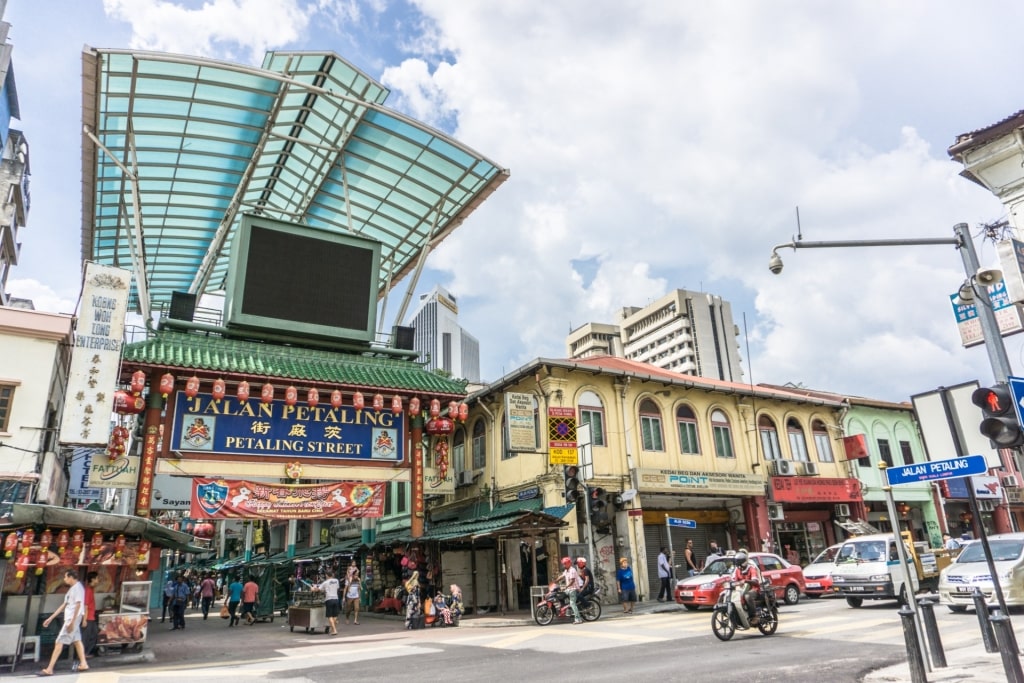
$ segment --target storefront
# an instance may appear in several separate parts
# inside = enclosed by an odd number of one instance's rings
[[[795,564],[805,565],[828,546],[842,540],[843,536],[838,535],[834,521],[858,516],[863,507],[860,481],[848,478],[798,477],[778,476],[769,479],[770,500],[769,515],[772,522],[772,551]]]
[[[974,476],[942,480],[939,484],[943,502],[943,511],[949,533],[954,536],[966,534],[973,538],[979,538],[979,524],[983,524],[987,534],[1012,532],[1011,509],[1004,501],[1002,484],[997,476]],[[973,482],[980,516],[977,520],[970,506],[968,482]]]

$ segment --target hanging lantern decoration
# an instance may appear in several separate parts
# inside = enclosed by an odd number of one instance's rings
[[[392,401],[391,409],[394,415],[398,415],[402,413],[403,407],[403,402],[401,397],[397,394],[393,396]]]
[[[48,550],[44,547],[37,552],[35,559],[35,574],[38,576],[43,574],[48,561]]]
[[[129,392],[121,391],[116,391],[114,394],[114,412],[120,414],[140,414],[145,408],[145,399],[140,396],[132,396]]]
[[[362,411],[365,406],[365,402],[363,394],[357,390],[353,395],[353,407],[358,411]]]
[[[12,558],[17,550],[18,546],[18,532],[12,531],[6,537],[4,545],[4,557],[8,559]]]
[[[133,395],[138,396],[141,394],[145,386],[146,376],[142,370],[138,370],[132,374],[130,382],[130,390]]]
[[[262,403],[266,404],[270,404],[274,399],[274,395],[275,391],[274,387],[271,383],[267,382],[262,386],[261,391],[261,395],[260,399]]]
[[[238,384],[237,391],[237,397],[238,401],[243,403],[248,401],[250,397],[250,386],[248,382],[243,380]]]
[[[122,425],[118,425],[113,428],[112,432],[114,437],[121,443],[125,443],[130,435],[128,428]]]
[[[431,435],[444,435],[451,434],[454,429],[454,424],[453,420],[447,417],[439,417],[437,418],[428,420],[425,426],[427,433]]]
[[[147,561],[149,552],[151,547],[151,541],[144,539],[139,541],[137,550],[138,558],[138,562],[142,563]]]
[[[47,550],[51,547],[53,540],[53,534],[49,529],[45,529],[42,533],[40,537],[40,544],[43,549]]]
[[[285,404],[288,406],[294,406],[298,399],[298,392],[295,386],[288,386],[285,390]]]
[[[160,377],[159,388],[162,398],[166,399],[173,390],[174,388],[174,374],[167,372]]]
[[[194,398],[198,394],[200,386],[200,379],[195,375],[194,375],[188,379],[186,383],[185,393],[188,398]]]
[[[311,408],[315,408],[319,402],[319,391],[315,388],[310,388],[307,393],[307,403]]]
[[[378,393],[374,395],[372,402],[373,411],[380,412],[383,410],[384,404],[384,399],[382,395]]]
[[[460,422],[465,422],[468,417],[469,413],[469,409],[467,403],[460,403],[458,410],[458,415]]]
[[[65,529],[59,532],[57,536],[57,549],[58,554],[63,555],[67,548],[70,541],[70,533]]]
[[[94,557],[99,556],[103,543],[103,533],[97,530],[93,535],[90,546],[90,554]]]
[[[432,419],[438,418],[440,414],[440,402],[437,398],[430,400],[429,409],[429,414]]]
[[[126,540],[124,534],[120,534],[116,537],[115,544],[115,558],[122,558],[126,545]]]
[[[218,378],[218,379],[214,381],[212,389],[212,395],[215,401],[220,401],[225,397],[226,391],[226,384],[223,379]]]
[[[453,420],[457,419],[458,415],[458,403],[453,400],[448,403],[448,417]]]
[[[411,417],[417,417],[420,413],[420,399],[417,397],[413,397],[410,401],[409,408],[409,413]]]
[[[75,553],[80,553],[84,545],[85,539],[85,533],[81,529],[77,529],[72,536],[72,548]]]
[[[208,539],[212,538],[215,532],[215,528],[213,524],[209,522],[201,522],[203,523],[196,524],[192,532],[194,536],[204,539]]]
[[[330,402],[332,407],[336,409],[341,407],[342,403],[342,393],[338,390],[334,390],[331,394]]]
[[[26,529],[22,536],[22,542],[21,551],[22,555],[28,555],[35,540],[35,532],[31,529]]]
[[[27,570],[31,563],[30,558],[26,555],[20,555],[15,563],[16,569],[16,578],[20,579],[24,578]]]
[[[911,507],[907,502],[901,502],[896,505],[897,510],[901,516],[905,517],[910,513]]]

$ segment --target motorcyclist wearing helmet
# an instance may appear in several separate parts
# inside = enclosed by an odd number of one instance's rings
[[[571,558],[567,557],[563,557],[561,561],[563,571],[560,577],[560,581],[564,586],[565,591],[569,601],[569,606],[573,614],[574,620],[573,624],[578,624],[582,623],[577,604],[577,596],[582,584],[579,574],[573,564]]]
[[[731,577],[734,584],[732,598],[733,604],[742,624],[746,628],[750,627],[749,615],[752,614],[756,595],[761,586],[762,578],[756,563],[749,560],[747,549],[739,549],[733,559],[735,564]]]
[[[587,566],[587,561],[585,557],[578,557],[576,561],[577,568],[577,572],[582,582],[582,586],[578,595],[578,600],[593,594],[596,589],[593,572]]]

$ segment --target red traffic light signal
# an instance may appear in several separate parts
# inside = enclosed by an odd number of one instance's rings
[[[1007,384],[1000,383],[992,386],[976,389],[972,394],[972,402],[981,408],[983,415],[979,428],[980,433],[989,438],[994,448],[1014,448],[1024,445],[1024,429],[1018,420],[1013,393]]]

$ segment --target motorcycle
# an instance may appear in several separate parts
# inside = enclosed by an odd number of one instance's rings
[[[569,606],[568,597],[565,591],[561,589],[557,583],[551,583],[546,594],[537,604],[534,611],[535,621],[540,625],[548,625],[556,618],[572,618],[572,613]],[[600,588],[593,593],[577,600],[577,607],[582,620],[589,622],[595,621],[601,617],[601,606],[597,598]]]
[[[732,601],[733,591],[741,589],[739,583],[727,582],[714,607],[712,615],[712,629],[716,637],[723,641],[727,641],[731,639],[737,630],[748,630],[743,625]],[[778,625],[778,604],[775,592],[770,583],[766,579],[762,585],[762,589],[756,600],[754,614],[748,617],[750,628],[756,628],[764,635],[771,635],[776,632]]]

